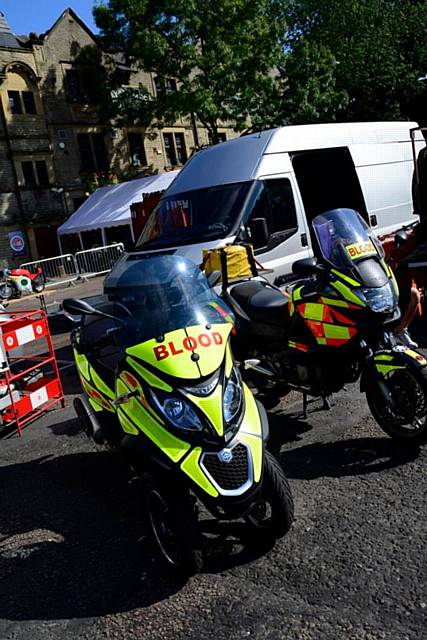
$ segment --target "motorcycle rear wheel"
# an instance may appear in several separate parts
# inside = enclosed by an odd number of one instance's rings
[[[253,510],[245,518],[246,522],[250,525],[252,529],[266,538],[275,539],[283,537],[289,530],[294,519],[294,504],[290,485],[280,464],[270,452],[265,451],[264,472],[260,500]]]
[[[177,490],[159,482],[149,481],[144,488],[144,505],[151,531],[152,537],[166,565],[174,571],[182,575],[190,576],[200,571],[203,565],[203,557],[202,550],[196,547],[196,538],[198,527],[198,520],[195,506],[188,491],[183,488]]]
[[[0,286],[0,300],[7,300],[13,297],[13,288],[7,283]]]
[[[386,402],[378,384],[370,384],[366,390],[367,401],[372,414],[382,430],[394,440],[401,443],[419,445],[427,443],[427,367],[411,370],[406,368],[394,370],[384,377],[384,381],[393,397],[396,407]]]

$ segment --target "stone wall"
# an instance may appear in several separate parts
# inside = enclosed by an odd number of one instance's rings
[[[81,160],[77,134],[103,134],[110,169],[122,179],[160,172],[171,169],[166,160],[163,133],[183,133],[188,158],[196,146],[191,117],[183,117],[150,137],[144,136],[146,166],[135,166],[131,157],[128,134],[132,132],[143,135],[144,131],[138,127],[116,128],[99,124],[96,107],[71,101],[66,78],[67,71],[75,68],[75,59],[85,47],[97,45],[92,35],[71,10],[66,10],[44,37],[20,48],[0,48],[0,90],[0,97],[4,115],[0,120],[0,256],[10,258],[6,229],[15,230],[27,224],[44,226],[49,220],[58,224],[74,211],[74,202],[86,195],[87,185],[81,174]],[[51,187],[34,189],[25,188],[22,161],[45,160]],[[9,104],[7,90],[33,92],[37,114],[12,114]],[[155,98],[155,85],[153,75],[139,70],[129,76],[129,86],[137,87],[144,85]],[[208,137],[205,129],[198,127],[199,145],[208,144]],[[235,135],[231,128],[223,127],[228,139]],[[17,198],[15,172],[20,186],[21,199]],[[61,194],[52,192],[52,188],[64,190]]]

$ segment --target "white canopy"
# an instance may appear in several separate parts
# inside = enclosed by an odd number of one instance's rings
[[[61,235],[127,224],[131,224],[130,204],[142,202],[144,195],[166,190],[179,172],[177,170],[157,175],[125,182],[111,186],[101,187],[91,194],[87,200],[60,226],[57,232]]]

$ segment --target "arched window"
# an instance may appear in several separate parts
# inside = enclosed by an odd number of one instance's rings
[[[4,111],[7,117],[19,115],[28,115],[32,116],[41,114],[42,110],[41,101],[36,79],[33,73],[22,65],[9,65],[6,74],[6,79],[2,87]]]

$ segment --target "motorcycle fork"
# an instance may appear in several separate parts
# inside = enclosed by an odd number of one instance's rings
[[[375,363],[374,353],[370,346],[363,340],[361,340],[360,345],[362,350],[362,354],[366,364],[367,369],[372,379],[377,383],[385,402],[394,410],[396,409],[396,404],[393,395],[390,393],[389,388],[382,375],[378,370]]]

